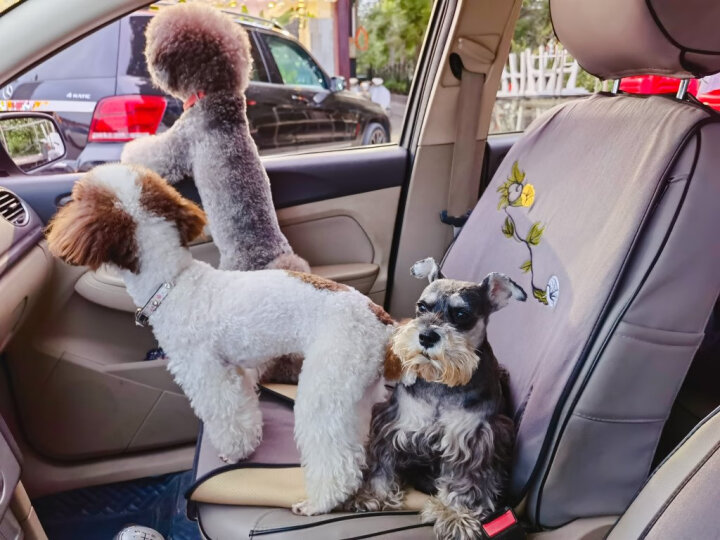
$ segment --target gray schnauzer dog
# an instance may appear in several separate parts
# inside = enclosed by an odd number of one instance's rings
[[[272,268],[309,272],[309,264],[295,254],[279,227],[272,200],[269,181],[249,129],[244,92],[249,82],[252,63],[249,39],[245,31],[228,17],[211,7],[197,4],[182,4],[164,9],[150,21],[146,33],[146,61],[154,84],[166,92],[184,101],[184,112],[171,128],[161,134],[136,140],[126,145],[121,158],[123,163],[144,165],[174,184],[188,177],[193,177],[209,220],[210,231],[220,252],[220,269],[245,271]]]
[[[486,338],[486,327],[489,315],[507,305],[511,299],[526,301],[524,290],[504,274],[491,273],[480,284],[446,279],[442,279],[434,260],[426,259],[415,264],[411,273],[417,277],[429,277],[431,283],[423,292],[416,308],[416,317],[398,326],[393,336],[390,350],[399,358],[404,375],[388,401],[375,406],[371,427],[366,470],[362,487],[348,505],[354,511],[376,511],[402,508],[405,487],[411,485],[432,495],[423,510],[423,522],[433,522],[438,538],[481,538],[481,520],[495,511],[506,482],[514,440],[514,424],[506,414],[507,374],[499,365]]]

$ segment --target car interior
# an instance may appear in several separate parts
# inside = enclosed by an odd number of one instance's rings
[[[717,176],[720,115],[681,91],[670,95],[630,94],[615,90],[564,102],[539,117],[524,133],[488,135],[491,115],[523,0],[435,0],[421,51],[399,142],[350,149],[263,156],[280,225],[296,253],[310,262],[313,273],[357,288],[398,320],[411,316],[424,284],[408,272],[414,261],[434,256],[446,277],[478,282],[491,270],[506,273],[526,290],[529,299],[494,315],[487,332],[495,354],[508,371],[517,441],[505,498],[530,539],[720,538],[720,423],[720,306],[720,182]],[[202,434],[201,426],[162,360],[148,354],[158,347],[151,330],[134,325],[135,308],[119,275],[106,266],[94,271],[70,266],[50,255],[42,233],[50,218],[68,199],[79,174],[25,173],[0,144],[0,538],[110,538],[128,523],[156,527],[167,538],[433,538],[432,524],[421,522],[422,493],[403,510],[299,517],[289,510],[301,466],[292,438],[292,388],[271,388],[261,396],[266,421],[282,426],[252,456],[253,467],[226,466]],[[678,3],[665,0],[549,0],[554,34],[586,71],[604,80],[618,81],[627,76],[654,75],[691,79],[720,72],[720,4],[707,0]],[[0,14],[0,85],[84,36],[148,4],[147,0],[23,0]],[[216,266],[220,256],[209,235],[190,246],[193,256]],[[148,523],[139,523],[126,505],[142,508],[153,496],[166,506]],[[199,203],[198,191],[190,180],[177,186],[183,195]]]

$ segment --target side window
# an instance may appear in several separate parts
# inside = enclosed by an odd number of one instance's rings
[[[134,77],[146,78],[150,77],[145,59],[144,52],[146,42],[145,35],[146,28],[152,17],[149,13],[133,14],[122,21],[120,40],[119,63],[119,73]],[[251,80],[261,82],[267,82],[268,80],[264,64],[257,50],[255,41],[250,35],[251,49],[253,60],[253,70],[251,74]]]
[[[556,39],[552,27],[549,10],[549,0],[524,0],[516,26],[508,60],[505,66],[493,111],[489,133],[494,134],[524,131],[533,120],[549,109],[565,100],[578,98],[600,90],[610,89],[611,81],[603,82],[583,70]]]
[[[401,136],[408,97],[434,0],[335,0],[293,5],[276,2],[211,2],[249,32],[253,62],[252,82],[277,84],[250,84],[247,90],[247,112],[252,135],[261,155],[321,151],[397,142]],[[151,19],[171,2],[158,2],[135,11],[91,33],[66,48],[55,52],[40,64],[0,88],[0,110],[38,110],[56,117],[67,152],[62,160],[42,169],[42,173],[83,172],[96,165],[119,160],[124,143],[131,139],[156,134],[169,129],[183,111],[179,103],[167,100],[152,84],[145,59],[145,31]]]
[[[268,34],[261,34],[274,60],[284,84],[291,85],[328,88],[327,82],[323,73],[311,57],[296,44],[289,40]]]

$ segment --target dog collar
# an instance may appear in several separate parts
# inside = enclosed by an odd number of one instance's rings
[[[148,301],[142,308],[137,308],[135,315],[135,324],[142,327],[146,326],[149,321],[149,317],[159,308],[161,304],[168,295],[174,286],[174,282],[171,281],[162,283]]]
[[[195,105],[197,101],[205,97],[205,92],[200,91],[195,93],[190,96],[184,101],[183,106],[183,110],[185,111],[189,109]]]

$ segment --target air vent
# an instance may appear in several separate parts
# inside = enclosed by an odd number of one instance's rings
[[[25,208],[19,198],[11,192],[3,190],[0,190],[0,216],[15,226],[21,226],[26,224],[29,216]]]

